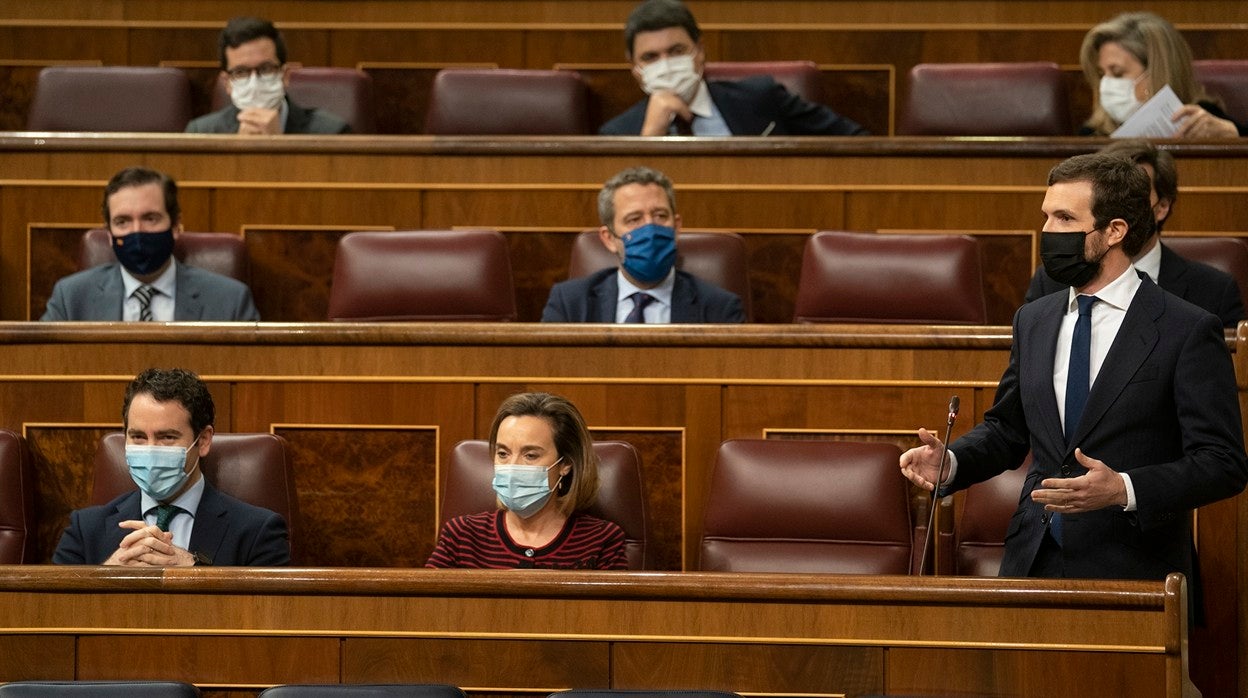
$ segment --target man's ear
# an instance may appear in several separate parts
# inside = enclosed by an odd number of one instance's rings
[[[1124,219],[1116,218],[1110,221],[1108,225],[1105,226],[1106,244],[1110,246],[1120,244],[1125,237],[1129,230],[1129,226]]]
[[[1171,213],[1172,201],[1165,199],[1159,199],[1154,208],[1154,216],[1159,225],[1165,221]]]
[[[197,446],[198,452],[201,459],[207,456],[210,451],[212,438],[215,432],[213,426],[209,425],[201,433]]]
[[[620,256],[620,252],[619,248],[621,241],[612,233],[608,227],[601,225],[598,231],[600,242],[615,256]]]
[[[171,229],[176,242],[178,237],[184,232],[184,228],[180,220],[173,225]]]

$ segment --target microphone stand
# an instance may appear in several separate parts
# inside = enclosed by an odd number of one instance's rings
[[[937,536],[934,530],[934,521],[940,487],[945,477],[945,468],[951,432],[960,408],[960,399],[955,394],[950,401],[946,429],[943,441],[939,466],[936,480],[933,484],[932,494],[929,507],[929,515],[922,554],[920,560],[919,576],[923,575],[930,542]]]

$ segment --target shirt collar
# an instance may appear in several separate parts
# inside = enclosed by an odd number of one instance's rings
[[[1123,311],[1127,309],[1140,286],[1142,281],[1135,267],[1130,264],[1121,275],[1094,294],[1080,294],[1072,286],[1069,290],[1067,312],[1077,312],[1077,303],[1076,299],[1078,295],[1095,295],[1100,301]]]
[[[1147,274],[1153,282],[1157,283],[1159,279],[1161,260],[1161,244],[1158,240],[1150,250],[1140,257],[1133,261],[1133,265],[1139,270]]]
[[[629,297],[638,292],[646,293],[654,299],[670,307],[674,286],[675,267],[673,267],[663,281],[653,288],[639,288],[631,282],[621,270],[617,270],[618,289],[617,303]]]
[[[137,289],[144,285],[150,286],[172,299],[176,297],[176,273],[177,259],[171,257],[169,265],[159,277],[149,284],[144,284],[136,278],[123,266],[119,265],[122,276],[125,300],[130,298]]]
[[[709,118],[715,116],[715,108],[714,103],[709,93],[709,89],[706,80],[704,79],[699,82],[698,89],[689,105],[690,110],[696,117]]]

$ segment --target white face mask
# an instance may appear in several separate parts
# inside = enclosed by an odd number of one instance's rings
[[[1144,74],[1134,79],[1123,77],[1102,76],[1099,87],[1099,97],[1101,106],[1112,119],[1121,124],[1142,105],[1135,95],[1135,86],[1139,79],[1143,78]]]
[[[695,70],[693,53],[662,59],[641,67],[643,89],[648,95],[660,91],[671,91],[687,104],[691,102],[696,94],[701,81],[701,75]]]
[[[285,95],[281,72],[263,78],[254,72],[246,78],[241,80],[231,80],[231,100],[238,109],[258,108],[277,109]]]

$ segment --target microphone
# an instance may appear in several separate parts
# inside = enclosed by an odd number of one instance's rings
[[[949,401],[946,430],[942,442],[941,454],[936,481],[934,482],[931,499],[929,503],[929,515],[922,554],[920,560],[919,576],[923,574],[927,558],[929,544],[935,538],[934,521],[938,498],[941,484],[945,478],[945,468],[951,432],[960,409],[960,398],[955,394]]]

